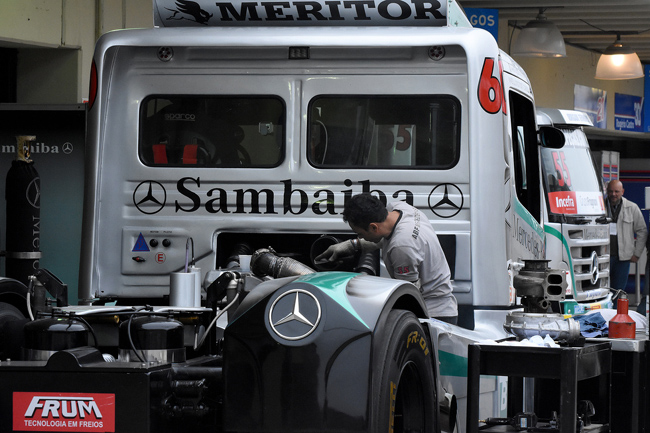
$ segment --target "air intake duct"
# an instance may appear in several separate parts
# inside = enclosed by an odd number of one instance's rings
[[[315,273],[313,269],[294,259],[286,257],[279,257],[275,251],[271,248],[265,248],[255,251],[251,259],[251,269],[255,275],[260,277],[269,276],[276,278],[304,275]]]

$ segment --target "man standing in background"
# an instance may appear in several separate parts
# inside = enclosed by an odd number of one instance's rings
[[[624,290],[627,282],[631,262],[637,263],[644,250],[648,235],[647,228],[642,212],[636,204],[623,197],[624,191],[623,184],[618,180],[613,180],[608,183],[607,190],[607,206],[608,216],[613,220],[610,224],[610,287],[619,290]]]

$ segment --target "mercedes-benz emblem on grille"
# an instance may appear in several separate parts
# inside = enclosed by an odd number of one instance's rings
[[[305,338],[315,331],[320,321],[321,317],[321,307],[319,301],[313,294],[306,290],[302,289],[293,289],[284,293],[277,298],[270,307],[268,320],[271,328],[280,338],[293,341]]]
[[[599,269],[598,258],[597,254],[594,250],[591,255],[590,273],[591,277],[591,284],[594,285],[596,284],[599,278]]]

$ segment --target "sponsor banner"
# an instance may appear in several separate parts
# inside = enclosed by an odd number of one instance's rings
[[[498,9],[472,8],[464,8],[465,12],[469,20],[473,27],[483,29],[491,33],[498,43]]]
[[[574,87],[574,106],[575,110],[585,112],[591,119],[593,126],[603,129],[607,129],[607,92],[603,90],[580,85],[576,84]]]
[[[639,96],[630,95],[615,93],[615,130],[628,131],[643,132],[643,102],[644,98]]]
[[[153,180],[142,181],[135,187],[132,197],[134,209],[143,214],[153,215],[166,210],[177,213],[240,214],[255,214],[332,215],[336,216],[353,193],[353,188],[345,189],[340,193],[324,188],[319,188],[314,192],[295,187],[292,179],[286,179],[279,182],[284,186],[279,190],[270,183],[267,188],[240,188],[229,191],[212,185],[199,177],[185,177],[178,180],[175,188],[168,192],[166,187],[160,182]],[[429,209],[439,218],[452,218],[463,210],[465,198],[460,186],[452,183],[444,183],[434,186],[427,198]],[[374,187],[369,180],[353,181],[346,178],[343,182],[344,187],[352,187],[355,182],[361,187],[359,193],[371,193],[377,196],[384,204],[391,200],[402,201],[414,206],[414,192],[406,189],[386,192]],[[174,201],[167,199],[172,196],[177,197]],[[137,245],[144,249],[146,245]]]
[[[591,215],[602,214],[605,209],[603,198],[599,192],[585,192],[563,191],[553,192],[548,194],[549,203],[551,212],[557,214],[564,214]]]
[[[154,25],[160,27],[243,26],[375,26],[379,25],[390,26],[447,26],[447,0],[331,0],[257,1],[235,0],[228,1],[186,0],[155,0],[154,9]]]
[[[115,394],[105,394],[33,392],[13,392],[13,431],[35,431],[44,432],[55,431],[78,432],[115,432]]]
[[[643,65],[644,69],[644,92],[643,107],[644,105],[643,114],[643,132],[650,132],[650,107],[647,106],[650,104],[650,65]],[[645,108],[648,107],[648,109]]]

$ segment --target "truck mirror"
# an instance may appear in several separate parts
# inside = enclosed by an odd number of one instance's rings
[[[540,144],[544,147],[558,149],[563,147],[565,143],[565,138],[564,134],[560,129],[550,126],[541,126],[538,131]]]

